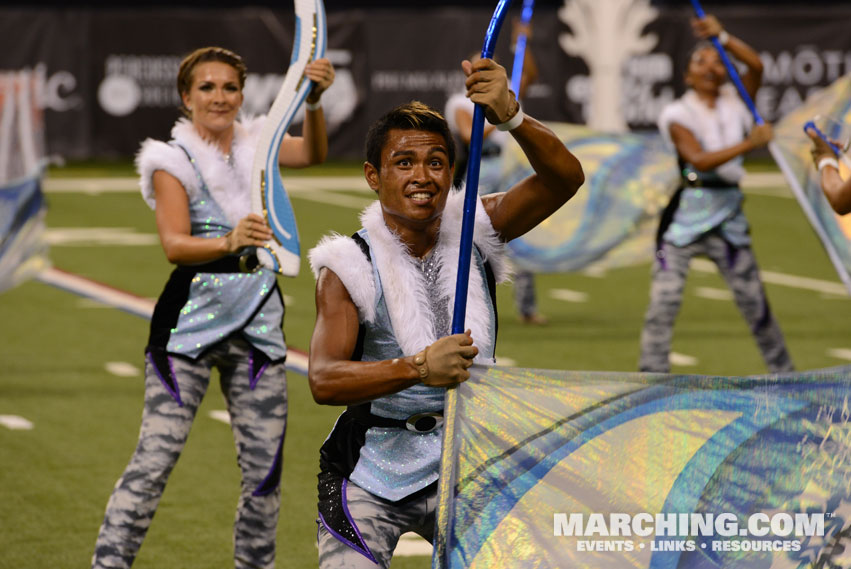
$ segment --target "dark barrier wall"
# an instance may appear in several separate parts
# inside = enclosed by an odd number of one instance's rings
[[[219,44],[241,53],[249,66],[245,109],[256,114],[268,109],[284,76],[292,42],[293,18],[289,11],[263,8],[229,9],[41,9],[0,9],[0,70],[35,69],[43,79],[49,152],[72,159],[130,157],[145,137],[166,138],[178,112],[174,79],[181,56],[201,45]],[[441,109],[448,94],[463,88],[459,60],[480,49],[491,9],[446,7],[419,10],[405,9],[334,10],[328,13],[329,56],[337,68],[337,81],[325,98],[333,158],[361,158],[363,137],[370,122],[392,106],[416,97]],[[851,6],[811,8],[783,6],[742,8],[725,5],[714,11],[732,34],[741,36],[759,50],[767,70],[757,103],[765,119],[775,120],[797,105],[811,91],[851,71]],[[540,81],[531,90],[523,106],[539,119],[586,123],[594,84],[588,58],[569,54],[570,35],[585,38],[586,51],[596,55],[625,37],[592,37],[585,33],[590,26],[570,24],[567,7],[547,5],[536,10],[531,47],[540,67]],[[606,112],[622,119],[631,129],[653,129],[660,107],[683,91],[682,74],[693,41],[688,25],[689,9],[655,6],[646,26],[632,34],[651,51],[624,60],[619,78],[620,105]],[[500,40],[496,56],[510,69],[509,36],[507,29]]]

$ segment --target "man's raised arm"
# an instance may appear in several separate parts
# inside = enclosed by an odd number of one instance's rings
[[[572,197],[584,182],[584,175],[579,161],[550,129],[535,119],[522,113],[514,95],[509,89],[505,69],[490,59],[481,59],[472,64],[466,61],[461,64],[467,76],[468,97],[474,102],[485,106],[485,114],[489,122],[509,131],[524,151],[535,173],[517,184],[505,193],[489,195],[482,199],[494,227],[506,242],[527,232],[553,213]]]

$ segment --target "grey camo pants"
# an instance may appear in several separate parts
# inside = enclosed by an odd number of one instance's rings
[[[330,533],[323,524],[319,523],[318,533],[319,565],[320,569],[375,569],[379,567],[386,569],[390,566],[391,559],[402,532],[414,532],[432,543],[435,524],[435,511],[437,500],[437,487],[416,498],[395,503],[376,496],[359,487],[349,480],[346,486],[345,502],[348,512],[375,561],[346,544]]]
[[[242,479],[234,527],[234,556],[236,568],[274,568],[276,531],[280,505],[280,461],[287,416],[286,381],[284,362],[269,364],[252,391],[249,382],[249,345],[240,338],[229,338],[215,346],[195,362],[179,357],[170,358],[180,393],[182,407],[165,388],[150,361],[146,361],[145,400],[138,445],[125,471],[116,484],[107,506],[104,521],[99,533],[92,562],[92,568],[127,568],[132,565],[156,510],[168,478],[182,451],[198,408],[207,390],[212,367],[219,368],[221,388],[227,403]]]
[[[526,271],[519,271],[515,273],[513,280],[515,304],[518,313],[523,317],[529,317],[534,316],[537,312],[537,306],[535,290],[534,273]]]
[[[715,263],[734,296],[736,304],[749,326],[768,368],[771,373],[793,371],[793,365],[781,331],[770,310],[752,250],[748,247],[735,248],[714,232],[687,246],[679,247],[664,242],[660,257],[653,264],[650,301],[641,335],[640,371],[666,373],[670,371],[669,357],[674,323],[681,305],[683,291],[691,258],[700,254],[706,255]]]

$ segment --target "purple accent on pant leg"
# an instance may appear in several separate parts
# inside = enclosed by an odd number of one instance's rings
[[[249,364],[250,390],[253,390],[256,384],[256,380],[254,374],[254,352],[253,347],[249,347],[248,366]]]
[[[727,260],[729,268],[733,268],[736,262],[739,252],[738,248],[737,248],[730,243],[725,241],[727,248]]]
[[[335,531],[326,523],[323,515],[319,512],[319,521],[333,537],[367,558],[374,563],[378,564],[377,560],[367,546],[357,526],[354,522],[347,507],[346,498],[347,479],[344,478],[342,484],[342,507],[347,519],[351,525],[360,541],[360,545],[353,543],[349,540]]]
[[[252,493],[252,496],[265,496],[271,493],[279,486],[282,472],[282,450],[286,429],[285,424],[280,440],[272,465],[266,476]]]
[[[667,265],[665,257],[664,245],[656,249],[655,256],[659,263],[661,270],[667,270]]]
[[[166,390],[176,401],[179,407],[183,407],[184,405],[180,397],[179,388],[177,381],[176,375],[173,369],[172,359],[171,356],[167,356],[169,366],[169,370],[174,383],[175,388],[173,390],[169,383],[161,374],[149,351],[146,355],[152,367]]]
[[[259,380],[263,373],[267,368],[269,364],[268,362],[263,364],[257,374],[253,376],[253,356],[251,359],[252,366],[251,370],[252,374],[250,382],[250,390],[254,390]]]
[[[770,307],[769,306],[766,298],[763,291],[762,310],[762,314],[755,327],[754,332],[762,329],[770,323],[771,317]]]

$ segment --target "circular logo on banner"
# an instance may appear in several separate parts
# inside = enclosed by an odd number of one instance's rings
[[[139,105],[141,98],[141,90],[137,82],[134,78],[124,75],[108,75],[101,83],[98,89],[98,100],[103,110],[114,116],[125,116],[133,112]]]

